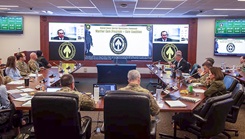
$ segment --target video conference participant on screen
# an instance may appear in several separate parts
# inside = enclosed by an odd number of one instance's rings
[[[168,34],[167,31],[162,31],[161,34],[161,38],[156,39],[156,41],[169,42],[174,41],[170,38],[168,38]]]
[[[151,115],[154,116],[159,114],[160,110],[160,109],[156,101],[153,97],[149,90],[146,89],[140,86],[141,79],[141,75],[140,75],[139,71],[135,70],[130,70],[128,73],[128,83],[129,83],[126,87],[118,89],[121,90],[131,91],[138,92],[142,92],[148,94],[150,97],[150,107]]]
[[[65,36],[65,33],[63,29],[59,29],[58,31],[57,29],[57,35],[59,35],[51,39],[56,40],[69,40],[69,38]]]

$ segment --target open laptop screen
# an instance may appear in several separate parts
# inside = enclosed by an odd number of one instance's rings
[[[105,95],[107,91],[112,91],[117,90],[117,88],[116,84],[93,84],[93,91],[95,87],[98,86],[99,88],[99,96],[104,96]]]

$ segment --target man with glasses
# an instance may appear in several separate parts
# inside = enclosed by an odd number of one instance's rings
[[[55,40],[69,40],[69,38],[65,36],[65,33],[63,29],[59,29],[57,32],[57,35],[59,35],[53,38]]]
[[[167,31],[162,31],[161,34],[161,38],[156,39],[156,41],[169,42],[174,41],[172,39],[168,38],[168,34]]]
[[[26,75],[30,74],[30,70],[28,66],[25,61],[26,59],[26,57],[24,53],[17,53],[16,55],[17,63],[16,61],[16,66],[20,72],[21,76],[28,76]]]

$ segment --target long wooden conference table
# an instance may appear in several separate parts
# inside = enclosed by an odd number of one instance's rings
[[[12,93],[10,96],[11,99],[15,106],[16,110],[31,110],[31,107],[29,106],[21,106],[26,102],[13,100],[19,97],[21,97],[21,94],[26,93],[32,96],[36,93],[40,91],[40,89],[37,90],[36,87],[39,85],[41,85],[41,82],[44,81],[43,85],[44,83],[45,88],[48,87],[59,85],[60,77],[64,74],[70,73],[71,74],[80,69],[82,65],[78,64],[77,65],[73,63],[63,63],[62,66],[63,71],[62,73],[58,70],[61,68],[56,67],[52,67],[48,69],[41,69],[39,73],[37,73],[41,76],[35,77],[30,77],[29,82],[29,86],[25,86],[24,84],[7,84],[6,86],[7,90],[18,90],[18,87],[23,86],[21,87],[25,87],[21,89],[29,88],[34,90],[35,91],[27,92],[23,92],[19,89],[20,90],[19,93]],[[24,80],[23,78],[22,80]]]
[[[161,112],[173,112],[177,113],[184,112],[192,112],[205,98],[203,92],[196,92],[185,94],[180,94],[181,90],[185,90],[187,89],[187,85],[180,83],[179,84],[175,82],[175,79],[171,78],[169,72],[163,73],[158,67],[150,65],[147,65],[147,66],[151,72],[157,76],[159,80],[160,81],[167,85],[172,84],[173,86],[177,86],[178,88],[177,90],[169,89],[170,93],[178,95],[183,96],[198,98],[201,100],[197,102],[196,103],[188,101],[181,101],[187,106],[185,107],[179,108],[181,107],[173,108],[171,107],[165,103],[165,100],[169,100],[169,98],[165,98],[165,95],[162,95],[162,98],[160,102],[158,102],[160,109]],[[60,80],[59,73],[57,68],[49,68],[51,69],[46,69],[39,72],[44,75],[34,79],[30,84],[28,88],[35,88],[40,82],[44,77],[48,81],[44,84],[47,86],[52,86]],[[13,100],[13,102],[17,110],[31,110],[31,106],[23,106],[23,102]],[[104,100],[102,97],[96,104],[95,112],[96,111],[103,111],[104,109]],[[19,85],[7,85],[7,90],[13,89],[17,89],[15,88]],[[75,70],[71,65],[72,72],[70,73],[72,73],[79,69],[81,67],[77,67]],[[176,125],[174,128],[174,135],[173,133],[174,138],[178,138],[176,136]],[[55,81],[51,82],[50,83],[51,78],[49,76],[53,74],[57,75],[51,79]],[[30,92],[29,94],[34,95],[37,91],[35,91],[34,94],[32,93],[34,92]],[[204,90],[206,88],[200,87]],[[69,66],[67,64],[64,68],[64,70],[66,66]]]

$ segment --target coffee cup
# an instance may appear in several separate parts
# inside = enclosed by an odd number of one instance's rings
[[[29,77],[25,77],[24,80],[25,86],[29,86]]]

